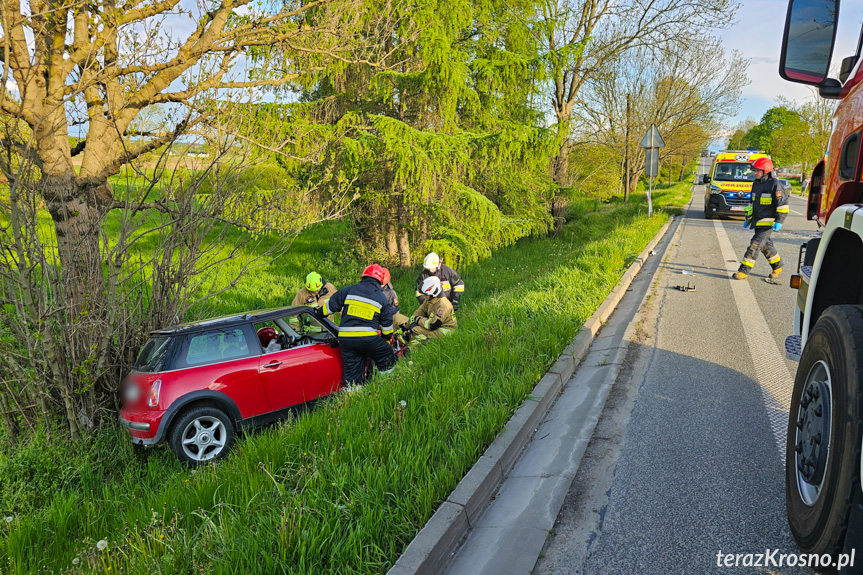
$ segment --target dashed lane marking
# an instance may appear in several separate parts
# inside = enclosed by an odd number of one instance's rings
[[[748,281],[742,281],[730,279],[732,291],[756,373],[756,377],[762,393],[769,421],[780,456],[784,460],[788,420],[788,412],[790,408],[793,386],[793,378],[785,364],[784,357],[775,341]],[[723,257],[727,261],[738,261],[723,224],[715,219],[714,223]],[[734,272],[736,268],[729,271],[729,275]]]

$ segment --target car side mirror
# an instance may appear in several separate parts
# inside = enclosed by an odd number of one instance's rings
[[[703,175],[702,179],[702,183],[705,184],[706,184],[710,183],[711,179],[709,175]]]

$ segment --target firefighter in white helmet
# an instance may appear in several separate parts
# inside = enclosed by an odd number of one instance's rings
[[[422,292],[421,288],[424,281],[430,277],[435,277],[439,278],[444,298],[448,299],[452,305],[453,311],[458,311],[460,300],[464,292],[465,286],[464,282],[454,270],[441,262],[441,260],[437,253],[431,252],[424,259],[424,268],[417,280],[416,285],[416,297],[421,304],[427,300],[428,296]]]
[[[452,333],[457,326],[452,304],[444,295],[440,279],[434,275],[425,279],[420,288],[426,299],[418,309],[413,314],[409,328],[405,333],[411,345],[416,345],[431,339],[443,337]]]

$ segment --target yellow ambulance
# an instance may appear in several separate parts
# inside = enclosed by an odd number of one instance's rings
[[[704,214],[705,218],[710,219],[716,216],[737,215],[743,215],[744,208],[751,203],[751,188],[755,177],[752,168],[752,162],[760,158],[769,156],[761,151],[720,151],[715,157],[709,172],[704,177],[703,181],[705,185]]]

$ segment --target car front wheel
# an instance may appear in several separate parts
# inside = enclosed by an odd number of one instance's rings
[[[835,555],[841,551],[851,511],[853,494],[860,489],[860,440],[863,429],[863,386],[859,379],[863,365],[863,306],[839,305],[828,308],[815,324],[803,350],[795,381],[790,411],[786,449],[786,505],[790,529],[803,552]]]
[[[196,465],[222,457],[228,451],[232,444],[234,436],[234,428],[227,414],[215,407],[203,406],[193,408],[181,414],[179,418],[172,426],[168,440],[169,446],[179,460],[190,464]]]

